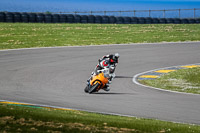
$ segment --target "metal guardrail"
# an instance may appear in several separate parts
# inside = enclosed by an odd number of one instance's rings
[[[137,17],[141,17],[139,13],[145,13],[145,17],[152,17],[152,19],[155,15],[152,14],[155,12],[163,13],[162,14],[159,18],[198,18],[196,17],[200,18],[200,15],[198,17],[197,13],[198,11],[200,12],[200,8],[194,8],[192,9],[172,9],[164,10],[166,9],[162,10],[136,10],[120,11],[90,11],[80,12],[76,11],[72,12],[55,12],[53,13],[64,14],[76,14],[74,15],[78,14],[91,15],[105,15],[109,16],[114,14],[114,16],[122,16]],[[190,12],[190,17],[183,17],[185,16],[181,13],[184,11]],[[172,16],[167,17],[166,13],[171,12],[171,14],[176,14],[178,13],[177,17],[170,17]],[[200,13],[198,13],[199,15]]]

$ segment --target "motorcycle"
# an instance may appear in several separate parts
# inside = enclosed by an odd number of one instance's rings
[[[108,67],[98,71],[98,74],[93,76],[92,77],[87,85],[84,90],[85,92],[90,94],[94,92],[98,92],[99,90],[104,88],[106,84],[110,84],[111,82],[111,80],[110,79],[115,77],[114,70],[115,70],[115,66],[113,65],[112,65]]]

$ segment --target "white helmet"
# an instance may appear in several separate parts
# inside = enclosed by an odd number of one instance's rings
[[[120,57],[119,53],[115,53],[114,55],[117,59],[118,58]]]

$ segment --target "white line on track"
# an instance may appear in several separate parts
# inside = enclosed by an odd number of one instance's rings
[[[186,44],[190,43],[195,44],[199,44],[200,42],[200,41],[186,41],[184,42],[166,42],[150,43],[138,43],[122,44],[108,44],[96,45],[92,45],[76,46],[63,46],[47,47],[41,47],[27,48],[11,49],[0,50],[0,52],[3,51],[9,51],[24,50],[30,50],[45,49],[49,49],[64,48],[69,48],[84,47],[101,47],[108,46],[106,47],[113,46],[121,46],[125,45],[123,46],[134,45],[157,45],[172,44]]]
[[[137,74],[133,76],[133,80],[132,78],[133,83],[138,84],[136,85],[142,86],[148,88],[156,89],[157,90],[169,92],[181,94],[190,95],[199,95],[200,97],[200,94],[196,94],[190,93],[180,92],[176,91],[168,90],[163,89],[150,86],[145,85],[140,83],[137,81],[137,77],[139,77],[139,76],[144,74],[147,73],[159,70],[163,69],[167,69],[175,67],[187,66],[185,65],[177,65],[179,66],[175,66],[160,68],[156,69],[147,71],[140,73]],[[189,65],[199,65],[200,63],[196,63],[194,64],[186,64]]]
[[[4,100],[0,100],[0,102],[11,102],[15,103],[24,104],[35,106],[42,107],[48,107],[58,109],[63,109],[78,111],[83,111],[91,113],[95,113],[99,114],[108,115],[118,116],[127,117],[132,117],[138,119],[136,118],[141,119],[148,119],[157,120],[161,121],[166,122],[166,121],[166,120],[157,119],[153,118],[150,118],[140,117],[132,115],[127,115],[115,113],[102,112],[94,111],[79,109],[70,108],[55,106],[48,105],[36,104],[28,103],[20,102],[12,101]],[[167,121],[167,122],[179,123],[181,124],[196,125],[196,124],[187,123],[181,122],[171,121]]]

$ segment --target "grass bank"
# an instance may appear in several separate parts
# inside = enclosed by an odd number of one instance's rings
[[[200,25],[198,24],[137,24],[92,24],[52,24],[30,23],[0,23],[0,49],[30,48],[31,47],[47,47],[60,46],[89,45],[112,44],[135,43],[143,43],[166,42],[189,41],[200,41]]]
[[[141,83],[146,85],[151,86],[158,88],[170,90],[175,91],[184,92],[189,93],[200,94],[200,67],[198,67],[196,68],[182,69],[171,72],[167,74],[165,74],[158,78],[154,80],[142,80],[140,81]]]
[[[72,111],[70,110],[66,111],[49,109],[45,109],[16,106],[4,104],[0,104],[0,132],[49,132],[53,132],[60,133],[58,132],[82,133],[86,132],[86,133],[90,132],[107,133],[105,132],[114,133],[127,133],[131,132],[136,133],[196,133],[200,131],[200,126],[194,125],[181,124],[169,122],[165,122],[157,120],[144,119],[136,118],[125,117],[105,115],[93,113],[89,113],[81,111]]]

